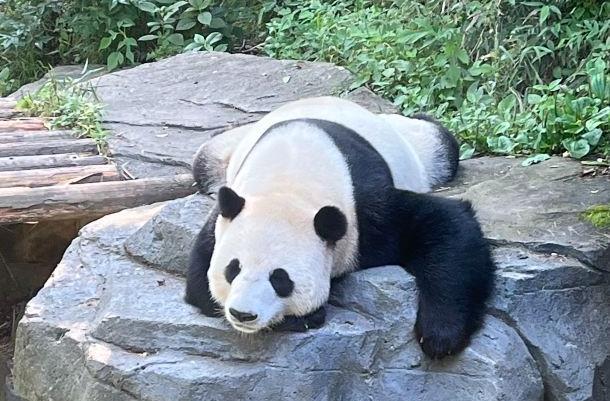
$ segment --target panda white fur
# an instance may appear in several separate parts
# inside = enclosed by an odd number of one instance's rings
[[[424,352],[435,359],[458,352],[466,346],[471,336],[481,325],[486,301],[493,285],[494,263],[469,203],[423,194],[435,186],[451,180],[457,171],[458,145],[452,135],[435,121],[423,116],[412,119],[397,115],[376,115],[349,101],[332,97],[321,97],[292,102],[270,113],[258,122],[224,134],[233,136],[232,145],[221,151],[205,144],[196,155],[193,174],[203,190],[214,185],[226,172],[215,209],[199,235],[192,251],[187,278],[186,300],[209,316],[225,316],[234,328],[248,334],[268,328],[299,331],[320,326],[324,320],[324,305],[328,299],[332,279],[354,270],[393,264],[402,266],[415,276],[419,292],[419,303],[415,332]]]

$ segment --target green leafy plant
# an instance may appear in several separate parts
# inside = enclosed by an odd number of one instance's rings
[[[0,0],[0,95],[9,93],[25,83],[40,78],[50,65],[83,63],[106,64],[109,69],[156,60],[185,51],[225,51],[230,48],[260,41],[264,31],[261,26],[273,12],[277,1],[261,0],[191,0],[187,1],[161,0],[67,0],[63,1],[51,0]]]
[[[105,151],[107,134],[101,123],[103,107],[96,97],[94,87],[88,82],[83,82],[89,74],[96,71],[92,70],[77,80],[67,79],[59,80],[53,77],[34,93],[25,96],[19,100],[17,107],[29,115],[50,118],[50,127],[54,129],[71,129],[80,137],[88,137],[95,140],[101,152]]]
[[[358,76],[354,86],[365,84],[378,93],[391,99],[407,115],[423,111],[434,115],[455,132],[462,142],[460,150],[461,158],[468,158],[478,153],[538,155],[567,153],[576,159],[595,154],[610,155],[610,72],[610,3],[589,1],[542,2],[513,0],[477,1],[394,1],[350,0],[330,2],[311,0],[298,6],[284,7],[267,25],[269,33],[263,49],[270,57],[330,61],[347,67]]]

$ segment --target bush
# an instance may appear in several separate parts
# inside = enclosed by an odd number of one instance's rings
[[[41,76],[49,65],[83,63],[106,64],[110,70],[123,65],[130,65],[158,59],[185,51],[202,50],[226,51],[228,47],[241,46],[244,41],[256,41],[255,28],[275,5],[275,1],[213,0],[192,0],[186,1],[164,0],[33,0],[0,0],[0,95],[8,93],[22,85]]]
[[[268,24],[268,36],[263,50],[272,57],[330,61],[347,67],[359,77],[354,86],[366,83],[375,91],[391,99],[407,114],[423,111],[433,114],[453,130],[462,140],[461,157],[466,158],[479,151],[506,154],[551,154],[566,151],[575,159],[596,152],[610,154],[610,77],[608,65],[610,61],[610,2],[574,1],[541,2],[510,0],[482,1],[443,1],[421,0],[385,1],[349,0],[330,2],[312,0],[297,7],[284,7]]]

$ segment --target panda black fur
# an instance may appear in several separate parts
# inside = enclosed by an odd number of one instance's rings
[[[487,299],[493,286],[494,264],[470,203],[421,193],[453,179],[457,169],[458,146],[452,135],[435,121],[421,115],[413,119],[391,115],[375,115],[350,102],[335,98],[316,98],[294,102],[271,113],[259,122],[241,130],[233,148],[224,150],[227,186],[220,187],[217,207],[210,215],[193,248],[187,278],[186,300],[209,316],[225,316],[237,330],[255,332],[268,327],[297,331],[320,326],[324,320],[324,304],[328,298],[330,280],[350,271],[384,265],[400,265],[415,276],[419,292],[419,301],[415,332],[424,352],[434,359],[456,353],[465,347],[473,333],[481,326]],[[215,156],[199,151],[194,168],[197,177],[202,177],[202,167],[196,162]],[[218,172],[207,172],[207,177],[221,176]]]

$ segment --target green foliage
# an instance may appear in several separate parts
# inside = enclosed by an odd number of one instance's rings
[[[254,1],[238,0],[190,0],[186,1],[164,0],[33,0],[0,0],[0,95],[11,92],[24,83],[40,77],[49,65],[83,63],[105,64],[110,69],[159,59],[185,51],[225,51],[231,46],[242,45],[244,41],[257,40],[257,35],[244,32],[253,32],[275,6],[275,1],[261,0]]]
[[[462,139],[461,158],[467,158],[478,152],[505,154],[555,154],[567,151],[572,157],[580,158],[592,153],[610,154],[610,2],[580,1],[539,2],[514,0],[474,1],[457,1],[407,0],[399,1],[347,0],[330,2],[311,0],[297,7],[284,7],[268,24],[268,35],[264,49],[271,57],[330,61],[347,67],[359,76],[354,85],[368,84],[374,91],[392,99],[407,115],[420,111],[434,114]]]
[[[36,92],[25,96],[18,102],[17,107],[30,115],[50,118],[50,126],[54,129],[73,129],[79,137],[88,137],[94,139],[101,151],[105,150],[107,133],[102,127],[101,122],[103,107],[96,97],[94,89],[90,83],[80,81],[84,78],[78,80],[64,79],[60,81],[52,78]]]
[[[593,206],[586,210],[583,214],[583,218],[598,228],[610,228],[610,204],[606,205],[597,205]]]

